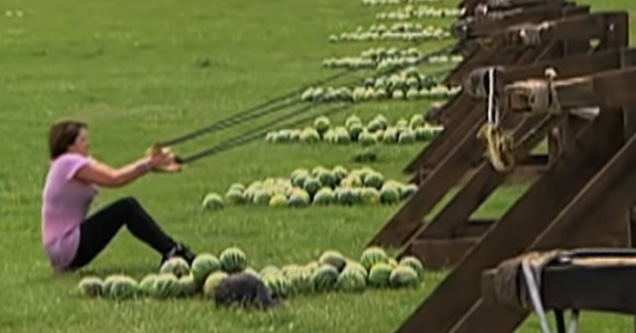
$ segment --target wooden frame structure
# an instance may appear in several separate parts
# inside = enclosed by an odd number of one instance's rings
[[[558,3],[565,3],[565,0],[509,0],[503,1],[481,0],[462,0],[458,6],[464,10],[463,16],[467,17],[483,15],[486,12],[506,10],[516,10],[514,9],[523,10],[535,7]]]
[[[452,135],[444,138],[444,134],[428,148],[428,160],[440,160],[421,184],[417,192],[371,241],[371,245],[403,246],[402,254],[414,254],[424,261],[427,267],[434,268],[448,266],[461,258],[492,225],[492,221],[469,221],[470,216],[506,178],[492,173],[488,162],[483,159],[484,146],[475,136],[485,121],[483,100],[476,102],[468,96],[459,96],[463,101],[456,99],[449,104],[448,111],[457,114],[454,118],[458,125],[450,127]],[[599,13],[588,15],[579,15],[549,22],[549,28],[542,37],[544,42],[533,48],[532,52],[538,52],[538,59],[563,59],[562,55],[570,51],[581,56],[576,59],[579,65],[571,66],[572,59],[547,61],[528,67],[512,65],[504,68],[509,78],[516,80],[542,75],[543,68],[547,65],[559,67],[561,77],[584,75],[595,67],[596,62],[587,61],[586,55],[599,50],[610,50],[627,45],[627,18],[625,13]],[[463,178],[468,178],[468,182],[442,211],[430,223],[422,224],[422,220],[435,206]],[[559,119],[559,140],[562,145],[578,133],[577,119]],[[520,140],[542,120],[534,119],[517,129],[515,136]],[[536,138],[530,138],[517,153],[519,158],[527,158],[529,150],[537,144]],[[617,53],[608,53],[600,68],[617,68]],[[550,165],[556,163],[563,147],[551,151]],[[491,37],[496,40],[509,40],[510,30],[503,33],[496,33]],[[590,49],[591,39],[599,39],[599,45]],[[579,30],[584,26],[587,30],[581,38]],[[525,47],[517,47],[517,53],[523,53]],[[515,122],[515,116],[510,116],[507,121]],[[540,158],[539,163],[546,163],[545,158]],[[604,55],[597,54],[599,60]],[[554,123],[544,128],[554,127]],[[435,142],[440,142],[436,147]]]
[[[458,265],[400,328],[397,332],[418,332],[423,330],[442,333],[478,332],[501,333],[513,332],[527,316],[528,312],[516,312],[496,302],[490,302],[482,297],[480,276],[484,270],[495,267],[501,261],[527,251],[589,247],[630,247],[632,230],[629,214],[636,197],[636,173],[633,167],[636,162],[636,131],[633,112],[636,108],[636,96],[633,92],[636,70],[634,60],[627,55],[634,50],[622,50],[621,68],[569,79],[555,81],[553,87],[562,110],[586,107],[600,106],[599,116],[578,132],[561,157],[530,189],[482,238],[462,259]],[[523,112],[528,109],[527,96],[507,85],[502,93],[506,112]],[[622,302],[619,298],[613,300],[618,304]]]

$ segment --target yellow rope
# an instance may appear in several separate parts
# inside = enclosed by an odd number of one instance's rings
[[[478,133],[477,138],[485,141],[487,148],[486,154],[494,168],[499,172],[506,172],[511,170],[515,164],[514,157],[512,153],[513,143],[513,138],[504,132],[500,126],[488,123],[483,125]]]

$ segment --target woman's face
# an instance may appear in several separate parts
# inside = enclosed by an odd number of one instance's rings
[[[70,146],[69,145],[68,151],[71,152],[79,154],[85,156],[89,156],[90,151],[90,147],[88,139],[88,134],[86,129],[82,128],[79,133],[74,143]]]

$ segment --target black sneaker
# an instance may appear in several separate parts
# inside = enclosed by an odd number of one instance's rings
[[[161,258],[161,266],[166,261],[171,258],[176,257],[180,257],[184,259],[190,266],[194,260],[196,256],[188,247],[181,243],[177,243],[175,247]]]

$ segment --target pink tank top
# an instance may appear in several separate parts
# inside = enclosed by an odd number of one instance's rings
[[[75,153],[67,153],[60,156],[52,162],[46,178],[46,182],[43,192],[42,217],[42,239],[45,251],[53,268],[57,271],[64,271],[74,258],[79,244],[79,227],[86,217],[93,199],[97,193],[95,186],[72,179],[76,172],[82,167],[90,163],[91,159]]]

